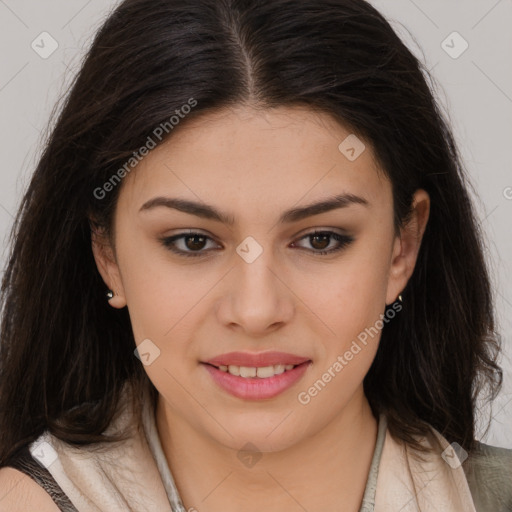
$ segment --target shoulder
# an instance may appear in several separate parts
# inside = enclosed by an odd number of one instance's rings
[[[463,464],[464,469],[477,511],[492,510],[496,512],[507,512],[512,510],[512,450],[493,446],[477,442],[474,449],[468,454],[468,458]]]
[[[477,442],[474,449],[468,455],[467,462],[463,465],[468,471],[480,476],[484,476],[492,482],[502,482],[512,493],[512,450],[493,446]]]
[[[9,467],[2,467],[0,470],[0,512],[24,512],[28,510],[37,510],[40,512],[59,512],[60,510],[46,491],[29,476],[16,469]]]
[[[50,472],[34,458],[29,446],[25,445],[13,454],[9,458],[0,469],[0,512],[8,511],[37,510],[44,512],[55,512],[59,511],[78,512],[74,506],[55,480]]]

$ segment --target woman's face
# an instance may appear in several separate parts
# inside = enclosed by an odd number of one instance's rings
[[[401,239],[394,234],[391,183],[378,171],[370,145],[358,140],[329,116],[298,107],[260,111],[245,106],[207,114],[179,127],[173,136],[146,156],[123,181],[115,217],[115,261],[107,262],[96,248],[97,264],[108,285],[116,291],[117,307],[127,304],[135,337],[148,375],[162,397],[168,417],[223,445],[238,448],[249,440],[263,451],[283,449],[318,433],[342,415],[358,416],[365,401],[362,383],[376,353],[386,304],[393,303],[411,275],[428,209],[428,196],[420,190],[417,194],[419,215]],[[198,205],[187,212],[171,206],[177,200]],[[337,207],[303,209],[338,198]]]

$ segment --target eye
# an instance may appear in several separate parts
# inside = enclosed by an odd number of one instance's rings
[[[208,241],[214,241],[210,237],[198,232],[188,231],[190,232],[175,235],[170,237],[166,237],[161,239],[162,244],[173,252],[181,256],[190,257],[197,257],[204,256],[207,251],[203,251]],[[182,248],[176,248],[180,243]]]
[[[212,250],[218,250],[219,248],[212,238],[199,232],[190,231],[186,233],[182,233],[169,237],[161,238],[161,243],[167,248],[178,255],[186,257],[202,257]],[[339,251],[347,246],[355,240],[352,236],[344,235],[331,231],[315,231],[302,237],[300,240],[309,239],[310,243],[313,248],[312,253],[316,255],[325,255]],[[216,247],[207,249],[208,242],[213,242]],[[333,240],[335,241],[334,247],[327,249]],[[291,246],[296,246],[295,241]]]
[[[306,235],[299,240],[309,239],[310,244],[315,250],[311,251],[315,255],[324,255],[337,252],[343,249],[355,240],[352,236],[344,235],[331,231],[315,231]],[[326,249],[331,243],[333,239],[336,242],[333,247]]]

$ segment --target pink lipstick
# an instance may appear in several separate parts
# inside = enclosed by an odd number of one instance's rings
[[[292,354],[280,352],[249,353],[244,352],[232,352],[215,357],[202,363],[213,379],[221,388],[236,397],[248,400],[259,400],[272,398],[292,387],[305,373],[311,361],[310,359]]]

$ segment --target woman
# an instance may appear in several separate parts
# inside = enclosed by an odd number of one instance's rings
[[[512,509],[512,452],[475,441],[476,398],[483,389],[495,396],[501,384],[491,291],[479,233],[457,149],[424,77],[422,67],[376,10],[362,0],[310,1],[126,0],[115,10],[98,33],[61,112],[19,211],[3,288],[0,408],[1,510],[246,511],[389,510],[504,511]]]

